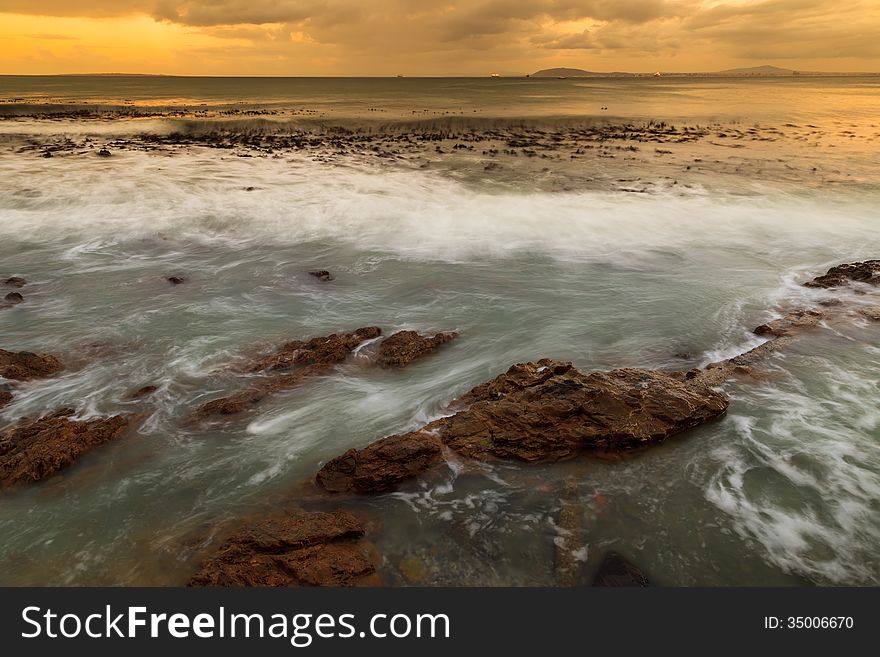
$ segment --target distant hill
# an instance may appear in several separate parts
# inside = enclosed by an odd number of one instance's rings
[[[585,77],[597,75],[597,73],[575,68],[552,68],[538,71],[532,74],[531,77]]]
[[[754,67],[742,68],[735,68],[712,73],[714,75],[747,76],[753,75],[756,76],[773,76],[792,75],[797,72],[793,70],[769,65],[763,65]]]

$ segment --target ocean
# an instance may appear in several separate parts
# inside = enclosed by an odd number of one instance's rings
[[[92,451],[54,478],[4,493],[0,505],[0,585],[184,585],[226,527],[297,501],[321,463],[351,448],[418,427],[447,413],[447,403],[518,362],[550,358],[572,362],[583,371],[630,367],[680,370],[732,356],[764,341],[750,330],[790,308],[818,302],[824,293],[800,285],[836,264],[880,257],[880,77],[553,79],[341,79],[0,76],[0,277],[25,277],[24,302],[0,311],[0,348],[58,354],[69,366],[59,377],[16,385],[14,401],[0,411],[0,428],[68,406],[81,418],[136,410],[148,414],[136,433]],[[382,579],[394,585],[556,585],[559,542],[569,545],[585,579],[610,549],[625,555],[661,586],[880,585],[880,344],[877,324],[856,316],[847,324],[814,330],[762,364],[760,380],[722,384],[732,401],[726,417],[625,459],[578,459],[543,466],[501,461],[466,468],[457,463],[397,491],[345,502],[375,521]],[[217,369],[271,345],[371,325],[393,330],[459,331],[459,339],[400,371],[365,367],[356,355],[330,372],[265,401],[245,416],[216,427],[193,427],[183,420],[199,405],[241,384]],[[840,296],[855,307],[879,304],[876,291],[849,290]],[[579,512],[576,537],[559,524],[560,510],[574,502]],[[128,400],[131,391],[147,384],[159,386],[149,402]],[[308,275],[312,270],[331,270],[332,283]],[[183,285],[168,285],[169,274],[187,278]]]

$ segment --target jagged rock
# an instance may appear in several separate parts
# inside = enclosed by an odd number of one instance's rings
[[[650,587],[651,585],[646,575],[637,567],[617,553],[612,551],[605,556],[594,578],[592,585],[598,587]]]
[[[112,155],[110,151],[105,148],[98,150],[96,154],[101,157],[109,157]]]
[[[4,280],[2,285],[9,287],[21,288],[25,286],[27,282],[25,278],[13,276]]]
[[[335,364],[344,361],[354,348],[367,340],[381,336],[381,329],[377,327],[362,327],[353,332],[332,334],[327,336],[313,338],[307,341],[291,341],[284,344],[272,354],[241,367],[241,372],[254,373],[287,369],[295,366],[322,364]]]
[[[29,352],[10,352],[0,348],[0,376],[9,379],[24,381],[41,378],[51,377],[64,369],[63,364],[54,356],[47,354],[37,354]]]
[[[337,510],[330,512],[293,512],[266,518],[228,538],[216,555],[207,560],[199,571],[189,582],[190,586],[350,586],[377,583],[375,560],[368,545],[362,540],[366,530],[362,522],[350,512]]]
[[[191,419],[198,421],[214,416],[226,416],[238,414],[252,407],[274,392],[294,387],[310,377],[330,371],[333,366],[344,361],[351,354],[352,350],[367,340],[377,337],[381,334],[381,329],[374,327],[364,327],[350,333],[333,334],[304,341],[287,342],[272,354],[241,366],[236,370],[245,373],[268,373],[273,375],[259,380],[246,389],[206,403],[195,410]]]
[[[0,488],[6,488],[18,484],[42,480],[71,465],[78,457],[96,447],[118,437],[130,427],[130,418],[121,415],[83,420],[72,420],[73,410],[65,409],[33,421],[26,421],[0,433]]]
[[[16,304],[20,303],[24,301],[23,295],[17,292],[11,292],[5,295],[4,300],[11,304]]]
[[[831,268],[824,274],[804,283],[805,287],[822,288],[830,288],[844,286],[854,281],[876,285],[880,284],[880,260],[867,260],[869,261],[842,264]]]
[[[379,347],[376,358],[379,365],[383,367],[402,367],[407,365],[418,358],[444,344],[453,340],[460,335],[456,332],[444,332],[438,333],[433,336],[423,336],[415,331],[406,330],[398,332],[383,340]]]
[[[335,277],[329,271],[325,270],[318,270],[316,271],[310,271],[309,274],[314,277],[320,280],[325,282],[329,282],[335,280]]]
[[[384,438],[360,450],[351,450],[325,464],[315,477],[318,485],[328,491],[363,493],[385,491],[442,461],[443,446],[467,458],[482,460],[501,458],[533,462],[552,461],[571,458],[585,451],[624,451],[656,443],[724,414],[729,400],[697,378],[690,380],[653,370],[625,369],[583,374],[568,363],[543,360],[538,362],[514,365],[507,372],[465,394],[450,406],[463,410],[432,422],[416,432]]]
[[[158,390],[158,386],[154,385],[147,385],[140,388],[128,395],[128,399],[133,400],[142,399],[149,396],[153,394]]]
[[[753,332],[758,335],[769,335],[777,337],[787,336],[797,331],[814,327],[825,317],[825,313],[821,311],[813,309],[796,309],[782,317],[756,327]]]
[[[352,449],[326,463],[316,475],[317,485],[330,492],[343,492],[370,493],[391,490],[400,482],[413,477],[443,461],[442,442],[439,436],[426,431],[385,437],[360,450]]]

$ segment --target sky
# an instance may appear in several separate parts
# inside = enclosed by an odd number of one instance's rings
[[[213,0],[0,0],[0,74],[108,73],[113,72],[182,75],[330,76],[339,75],[519,75],[562,65],[596,71],[695,72],[769,64],[806,71],[880,71],[880,0]]]

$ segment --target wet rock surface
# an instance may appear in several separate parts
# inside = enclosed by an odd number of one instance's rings
[[[381,336],[381,329],[377,327],[363,327],[348,333],[336,333],[303,341],[296,340],[285,343],[270,355],[243,366],[240,371],[247,373],[254,373],[284,370],[297,366],[318,365],[330,365],[342,362],[348,357],[352,350],[367,340]]]
[[[335,280],[335,278],[330,271],[324,270],[318,270],[314,271],[310,271],[309,274],[314,277],[321,281],[328,282]]]
[[[415,331],[408,330],[395,333],[381,342],[376,357],[378,364],[383,367],[403,367],[440,346],[449,342],[458,337],[458,332],[441,332],[431,336],[423,336]]]
[[[3,281],[3,285],[7,287],[22,288],[27,284],[27,280],[21,277],[14,276],[8,278]]]
[[[5,295],[4,300],[10,304],[17,304],[23,302],[24,298],[22,294],[18,292],[11,292]]]
[[[786,336],[790,334],[817,326],[825,317],[827,313],[814,309],[797,309],[788,313],[784,317],[772,320],[755,328],[753,332],[758,335],[780,337]]]
[[[188,277],[184,275],[171,275],[165,277],[165,280],[173,286],[180,285],[188,281]]]
[[[0,387],[0,409],[11,403],[14,398],[13,393],[9,390]]]
[[[857,282],[880,286],[880,260],[869,260],[861,262],[842,264],[831,268],[824,274],[804,283],[805,287],[822,288],[831,288],[845,286],[852,282]]]
[[[158,390],[158,386],[154,385],[146,385],[129,394],[127,399],[134,400],[142,399],[152,395]]]
[[[130,426],[130,418],[121,415],[83,420],[72,420],[73,410],[65,409],[33,421],[25,421],[0,433],[0,488],[7,488],[15,485],[42,480],[69,466],[81,455],[122,435]]]
[[[24,381],[50,377],[62,371],[64,367],[60,360],[54,356],[47,354],[39,354],[28,352],[12,352],[0,349],[0,376],[9,379]]]
[[[387,490],[442,461],[444,447],[464,457],[480,460],[511,459],[529,462],[553,461],[570,458],[586,451],[611,452],[625,451],[657,443],[722,415],[727,410],[728,398],[696,379],[691,380],[652,370],[624,369],[583,374],[568,363],[544,360],[512,366],[507,372],[479,386],[452,403],[451,408],[465,407],[454,415],[430,423],[418,431],[384,438],[360,450],[351,450],[323,465],[315,480],[326,491],[367,493]]]
[[[273,393],[294,387],[310,377],[328,372],[336,365],[345,361],[354,349],[366,341],[379,336],[382,330],[377,327],[364,327],[349,333],[338,333],[303,341],[286,342],[273,353],[237,367],[236,372],[252,374],[269,374],[266,378],[260,379],[244,390],[208,402],[197,408],[191,419],[198,421],[215,416],[229,416],[241,413],[254,406]]]
[[[593,580],[592,585],[598,587],[648,587],[652,585],[647,576],[636,566],[617,553],[612,551],[605,556]]]
[[[265,518],[229,537],[214,556],[207,560],[189,582],[189,586],[349,586],[377,584],[375,557],[369,544],[364,541],[365,527],[362,521],[349,512],[337,510],[329,512],[312,512],[296,511]]]

